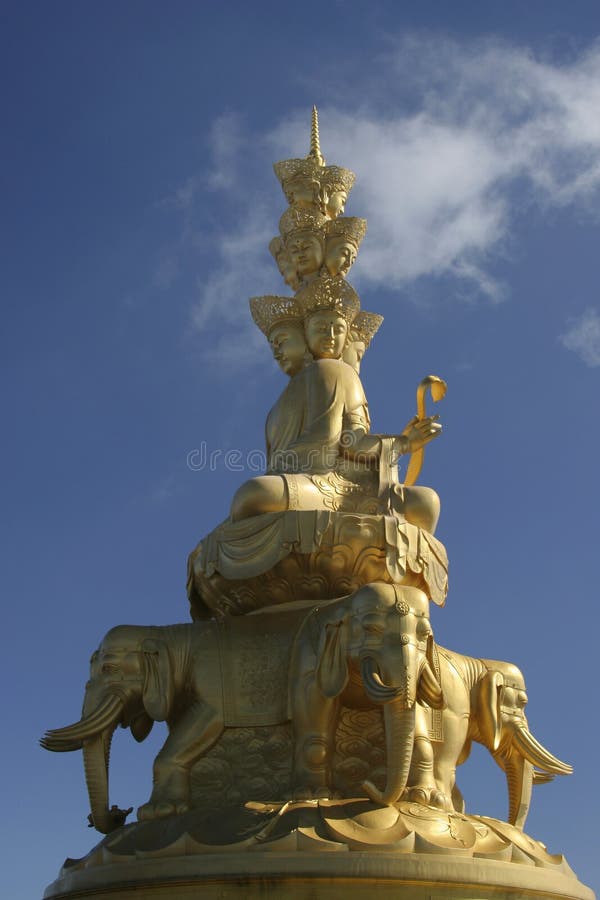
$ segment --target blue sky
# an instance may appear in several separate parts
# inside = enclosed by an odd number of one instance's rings
[[[366,308],[384,314],[384,324],[362,366],[375,431],[400,430],[413,413],[416,384],[431,371],[448,380],[441,439],[427,450],[422,478],[443,497],[439,534],[451,556],[451,586],[446,608],[433,613],[438,642],[471,654],[516,661],[529,682],[529,725],[540,741],[575,767],[575,775],[537,789],[527,831],[567,858],[582,880],[598,890],[596,653],[600,348],[599,247],[600,127],[600,9],[596,2],[463,2],[198,3],[180,2],[2,3],[2,70],[3,315],[0,356],[3,421],[1,498],[5,650],[2,661],[6,734],[3,744],[6,897],[29,900],[54,878],[64,856],[81,856],[93,845],[80,755],[44,753],[35,743],[42,732],[77,718],[90,654],[110,625],[186,621],[185,565],[188,552],[224,515],[244,472],[191,470],[185,460],[203,441],[214,450],[262,448],[264,418],[285,383],[248,313],[247,298],[284,288],[266,247],[286,203],[270,167],[274,160],[306,154],[311,104],[320,107],[322,147],[328,162],[350,166],[358,176],[346,213],[369,218],[369,231],[350,277]],[[158,728],[143,746],[119,733],[113,748],[112,798],[122,806],[142,804],[149,794],[151,761],[162,741]],[[463,767],[459,777],[470,811],[502,816],[506,807],[502,775],[482,751]]]

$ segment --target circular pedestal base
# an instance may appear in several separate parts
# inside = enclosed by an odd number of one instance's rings
[[[121,827],[98,844],[84,859],[66,861],[57,880],[45,890],[45,900],[130,900],[133,894],[142,900],[188,900],[219,900],[264,898],[370,900],[376,886],[378,900],[401,897],[405,900],[517,900],[549,898],[569,900],[594,900],[593,892],[579,882],[562,855],[548,853],[546,847],[509,824],[494,819],[451,813],[406,802],[385,806],[361,799],[294,801],[283,803],[253,803],[212,818],[197,812]]]
[[[578,881],[572,873],[550,871],[542,868],[486,859],[457,859],[441,854],[398,854],[371,851],[367,852],[299,853],[276,852],[220,854],[164,859],[141,860],[66,874],[47,889],[45,899],[50,900],[130,900],[135,892],[136,900],[200,900],[254,899],[267,897],[294,900],[313,900],[317,898],[343,898],[347,900],[372,900],[375,887],[378,900],[401,897],[407,900],[534,900],[566,898],[570,900],[594,900],[593,892]]]

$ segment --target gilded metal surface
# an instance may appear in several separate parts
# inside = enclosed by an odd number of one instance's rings
[[[417,415],[393,435],[372,432],[367,399],[359,376],[361,360],[384,319],[361,309],[359,296],[346,279],[367,231],[365,219],[342,215],[355,175],[336,165],[327,165],[321,150],[317,113],[314,109],[308,156],[274,164],[288,205],[269,248],[292,295],[253,297],[250,311],[288,381],[266,420],[267,470],[236,490],[228,519],[203,538],[188,559],[188,589],[193,622],[170,626],[119,626],[110,630],[92,657],[81,719],[68,726],[47,731],[41,745],[52,751],[82,750],[93,826],[109,836],[87,857],[63,868],[62,883],[96,886],[117,861],[123,873],[131,861],[248,855],[311,854],[311,877],[321,870],[314,859],[379,854],[379,860],[418,859],[427,855],[469,862],[472,879],[494,878],[510,887],[529,876],[492,871],[491,860],[514,864],[508,870],[548,869],[571,888],[557,895],[587,897],[563,859],[523,833],[533,787],[573,771],[532,736],[524,711],[528,698],[521,671],[512,663],[464,656],[436,644],[429,616],[430,603],[445,604],[448,562],[444,546],[435,535],[441,502],[433,489],[417,484],[426,445],[441,433],[439,421],[425,412],[426,393],[436,402],[446,394],[445,381],[429,375],[417,387]],[[118,724],[129,728],[136,741],[144,740],[156,721],[166,721],[169,735],[154,762],[152,795],[137,811],[138,823],[123,825],[131,810],[109,804],[108,775],[111,739]],[[467,760],[473,740],[483,745],[507,776],[508,822],[468,815],[455,779],[456,768]],[[410,457],[404,483],[399,478],[398,459]],[[409,883],[424,885],[421,875]]]

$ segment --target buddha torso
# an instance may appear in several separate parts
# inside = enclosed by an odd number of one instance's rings
[[[326,473],[338,468],[343,443],[342,434],[358,429],[367,434],[370,424],[367,402],[360,379],[352,367],[339,359],[320,359],[313,362],[292,378],[268,416],[266,426],[268,472],[272,474],[302,472],[308,474]]]

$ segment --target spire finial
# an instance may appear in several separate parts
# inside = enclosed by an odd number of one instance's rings
[[[313,106],[312,111],[312,120],[309,157],[313,158],[317,163],[321,167],[325,166],[325,160],[321,153],[319,137],[319,132],[318,111],[316,106]]]

